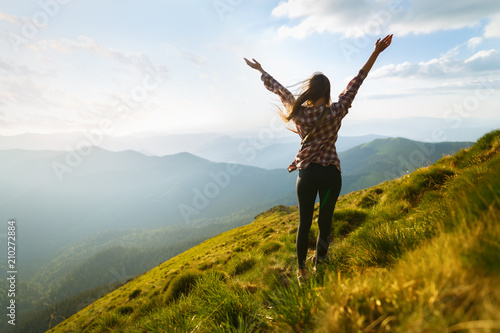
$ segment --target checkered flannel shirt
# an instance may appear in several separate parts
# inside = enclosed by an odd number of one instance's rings
[[[335,144],[337,140],[342,119],[346,116],[353,100],[361,84],[366,77],[366,73],[361,70],[348,84],[345,90],[339,95],[338,102],[332,103],[326,116],[318,125],[305,146],[301,148],[292,163],[288,168],[289,173],[295,170],[305,169],[312,163],[317,163],[326,166],[333,164],[341,171],[340,163]],[[326,106],[323,106],[315,108],[309,107],[304,108],[293,120],[296,126],[298,133],[302,139],[304,138],[321,116]],[[296,100],[293,94],[270,75],[265,72],[260,76],[266,88],[280,97],[284,105],[291,104]]]

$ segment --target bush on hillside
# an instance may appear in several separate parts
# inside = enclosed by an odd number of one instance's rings
[[[345,208],[343,209],[338,209],[334,212],[333,217],[332,236],[337,237],[343,237],[347,235],[353,231],[361,225],[365,220],[369,213],[361,209],[351,208]]]
[[[455,172],[447,168],[430,167],[417,170],[412,176],[410,182],[402,188],[402,197],[410,203],[410,205],[414,206],[418,204],[426,191],[433,190],[438,190],[450,177],[454,176]]]
[[[253,258],[246,258],[242,259],[238,259],[232,269],[230,273],[231,276],[234,276],[242,274],[254,267],[256,260]]]
[[[488,159],[492,157],[500,151],[500,130],[495,130],[485,135],[478,140],[471,148],[462,150],[453,156],[453,165],[460,168],[465,168],[473,165],[477,165],[482,163]]]
[[[265,244],[260,247],[260,249],[263,253],[267,255],[271,253],[275,252],[281,249],[282,245],[282,244],[273,241]]]
[[[195,285],[202,274],[201,272],[192,270],[187,270],[182,272],[173,279],[169,285],[168,290],[167,288],[165,299],[168,304],[178,299],[183,295],[187,296]]]

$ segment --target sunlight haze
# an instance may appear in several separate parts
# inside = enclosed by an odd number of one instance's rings
[[[23,0],[1,3],[0,8],[0,48],[0,135],[99,130],[113,136],[141,133],[189,133],[255,131],[270,125],[278,99],[263,88],[259,75],[245,65],[243,57],[258,59],[266,70],[286,86],[293,86],[317,71],[325,73],[332,82],[332,96],[334,100],[371,54],[375,39],[394,33],[392,49],[382,55],[360,90],[345,124],[359,120],[417,117],[443,118],[456,127],[467,127],[467,118],[494,118],[492,128],[498,127],[500,56],[500,2],[492,0],[473,1],[338,1],[324,0],[311,2],[307,0],[272,1],[224,0],[202,1],[101,1]]]

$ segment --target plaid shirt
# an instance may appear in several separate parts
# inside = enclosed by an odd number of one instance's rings
[[[333,164],[340,170],[340,161],[337,153],[335,144],[337,140],[342,119],[346,116],[353,100],[361,84],[366,77],[366,73],[360,70],[357,76],[350,81],[346,88],[339,96],[338,101],[331,104],[327,115],[318,125],[305,146],[299,151],[291,165],[287,168],[289,172],[299,169],[305,169],[312,163],[317,163],[326,166]],[[304,138],[321,116],[326,106],[321,106],[316,108],[306,107],[293,119],[301,139]],[[284,105],[291,104],[296,100],[293,94],[267,73],[265,72],[260,76],[266,88],[280,97]]]

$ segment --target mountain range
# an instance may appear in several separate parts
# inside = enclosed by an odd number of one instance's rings
[[[445,156],[434,164],[419,169],[400,178],[340,197],[332,222],[332,244],[327,258],[301,287],[297,285],[294,240],[298,215],[297,208],[280,205],[258,215],[252,223],[220,234],[159,265],[145,274],[130,280],[62,322],[48,332],[101,331],[120,332],[153,331],[249,332],[326,331],[390,331],[423,332],[475,330],[495,330],[499,322],[500,294],[495,287],[500,281],[499,243],[499,173],[500,131],[485,136],[469,149],[463,150],[452,156]],[[314,254],[317,228],[314,224],[309,239],[309,256]],[[59,322],[64,311],[61,305],[55,308]],[[307,261],[308,268],[312,271],[312,262]]]
[[[32,293],[30,297],[40,301],[25,301],[26,309],[35,310],[45,303],[58,302],[97,288],[101,288],[124,281],[143,272],[212,236],[248,223],[259,213],[276,205],[295,205],[295,173],[289,174],[284,167],[272,170],[239,164],[214,162],[188,153],[160,156],[145,155],[135,151],[111,152],[98,147],[89,147],[75,151],[19,150],[0,150],[0,184],[4,190],[0,194],[0,209],[3,220],[15,218],[22,236],[19,247],[20,267],[23,272],[23,282]],[[425,143],[399,138],[383,138],[362,144],[340,153],[343,171],[343,194],[402,176],[419,167],[431,164],[446,154],[451,154],[472,144],[467,142]],[[279,150],[279,143],[256,152],[264,160],[272,155],[276,158],[274,163],[285,164],[285,154],[272,154],[273,148]],[[207,141],[206,146],[216,151],[216,145]],[[352,142],[363,141],[368,138],[353,138]],[[96,263],[107,269],[96,270]],[[232,151],[228,148],[225,156],[230,156]]]
[[[0,157],[2,161],[0,183],[3,189],[0,199],[0,209],[3,219],[15,218],[23,235],[24,246],[20,247],[19,253],[25,257],[25,274],[29,276],[37,264],[43,263],[45,258],[53,256],[61,247],[101,231],[132,228],[152,229],[173,226],[208,224],[241,211],[246,211],[245,221],[264,208],[282,202],[295,203],[293,176],[285,170],[266,170],[248,166],[212,162],[187,153],[181,153],[164,157],[146,156],[133,151],[109,152],[93,146],[91,153],[85,156],[72,152],[0,150]]]
[[[164,156],[187,152],[214,162],[233,163],[258,167],[268,169],[283,168],[290,164],[300,147],[300,139],[292,133],[277,133],[271,132],[265,136],[261,136],[250,133],[240,133],[236,136],[222,135],[213,133],[157,135],[142,135],[115,137],[104,134],[98,131],[84,131],[80,132],[56,133],[47,134],[29,133],[10,136],[0,136],[0,150],[13,150],[18,149],[36,151],[44,150],[57,151],[74,151],[85,146],[96,146],[108,151],[116,152],[132,150],[148,156]],[[337,151],[343,151],[384,136],[377,135],[364,135],[352,137],[341,137],[337,142]]]

